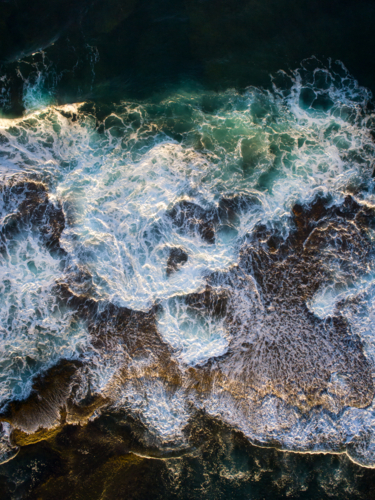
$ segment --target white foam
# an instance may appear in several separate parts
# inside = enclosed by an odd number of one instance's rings
[[[119,406],[129,408],[134,416],[138,416],[147,427],[148,431],[152,434],[158,443],[176,446],[184,444],[186,440],[184,433],[184,429],[188,423],[190,417],[184,392],[181,390],[168,390],[164,385],[162,381],[155,379],[144,384],[136,383],[131,383],[126,386],[124,394],[118,401]]]
[[[2,165],[36,175],[49,183],[53,196],[61,200],[71,220],[60,241],[75,263],[91,271],[97,296],[137,310],[147,310],[155,301],[163,305],[157,325],[164,339],[175,349],[176,359],[182,364],[196,365],[225,352],[232,339],[222,320],[194,314],[178,302],[177,296],[201,290],[212,271],[229,269],[237,260],[239,245],[257,222],[278,223],[286,235],[290,229],[290,209],[296,201],[309,203],[317,193],[331,194],[333,204],[341,201],[346,187],[370,182],[375,156],[375,147],[369,131],[371,115],[362,111],[371,95],[347,75],[325,91],[333,104],[330,110],[303,109],[300,104],[300,89],[313,86],[298,70],[292,76],[292,87],[286,98],[282,89],[266,92],[252,88],[241,94],[232,90],[219,94],[182,91],[159,103],[121,103],[106,121],[106,130],[97,129],[95,118],[79,111],[80,106],[40,109],[21,120],[1,120],[1,134],[9,141],[1,143]],[[298,451],[345,451],[363,465],[374,465],[374,408],[346,408],[338,415],[316,408],[305,414],[270,395],[260,402],[251,390],[241,402],[216,387],[211,395],[191,397],[194,405],[242,430],[251,440],[263,444],[278,441],[282,448]],[[58,263],[47,253],[30,240],[31,250],[19,243],[13,260],[3,264],[2,278],[10,276],[15,292],[6,292],[1,321],[8,321],[12,299],[16,303],[15,325],[27,325],[27,332],[38,331],[38,335],[22,334],[22,328],[9,328],[1,339],[8,342],[3,361],[13,367],[5,370],[3,397],[25,393],[30,372],[26,363],[17,372],[14,359],[23,358],[30,350],[44,367],[63,353],[73,357],[89,339],[83,328],[72,334],[68,313],[54,315],[50,292],[54,279],[60,275]],[[188,397],[182,390],[170,391],[160,382],[140,382],[126,387],[116,403],[129,407],[161,441],[183,441],[183,430],[189,420]],[[235,228],[218,231],[215,245],[206,244],[200,237],[177,230],[165,216],[168,209],[183,199],[208,207],[216,206],[221,195],[236,193],[256,195],[261,202],[242,215]],[[359,313],[348,307],[342,311],[364,343],[367,356],[374,357],[373,299],[372,268],[355,283],[339,289],[335,284],[322,288],[308,306],[321,318],[332,314],[340,300],[363,294]],[[95,353],[89,373],[94,391],[110,394],[118,370],[126,361],[126,355],[120,350],[112,353]],[[166,264],[170,249],[176,246],[184,248],[188,255],[188,261],[171,276],[166,276]],[[180,120],[187,120],[181,143],[170,138]],[[41,107],[37,86],[25,98],[30,100],[29,110]],[[204,97],[216,101],[216,112],[205,113],[201,102]],[[37,269],[35,277],[27,267],[31,253]],[[73,122],[62,115],[61,111],[75,113],[79,119]],[[344,383],[338,376],[332,378],[331,384]],[[247,341],[251,343],[253,331],[247,330]]]
[[[58,260],[54,258],[29,235],[14,242],[8,248],[7,258],[0,257],[0,365],[1,369],[0,384],[0,405],[12,398],[21,399],[27,397],[30,392],[34,375],[53,365],[61,358],[77,359],[87,346],[89,340],[85,326],[74,322],[69,311],[60,311],[52,292],[55,281],[61,274]]]
[[[212,357],[221,355],[226,352],[228,345],[228,334],[225,327],[224,319],[219,320],[207,315],[200,315],[189,309],[185,304],[181,303],[178,298],[172,298],[162,304],[163,308],[157,323],[158,329],[164,340],[176,350],[176,354],[182,363],[194,365],[201,363]]]

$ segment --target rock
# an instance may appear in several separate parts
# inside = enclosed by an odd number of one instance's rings
[[[176,271],[187,262],[188,258],[188,256],[186,252],[181,248],[176,247],[171,249],[170,252],[167,262],[167,266],[166,273],[168,277]]]
[[[238,222],[238,216],[247,211],[252,207],[262,205],[259,199],[257,196],[245,193],[241,193],[229,195],[231,194],[225,196],[220,199],[219,206],[221,218],[227,217],[226,218],[228,222]]]
[[[88,330],[92,337],[92,343],[96,348],[109,350],[116,347],[120,342],[130,357],[137,356],[146,356],[151,353],[164,359],[169,359],[171,351],[169,347],[162,339],[156,327],[156,317],[157,307],[152,308],[147,312],[137,311],[102,301],[98,301],[85,294],[75,294],[67,283],[58,283],[55,288],[54,292],[60,300],[74,311],[77,316],[87,322]]]
[[[204,311],[206,314],[210,314],[216,317],[224,317],[226,313],[228,299],[228,295],[222,290],[216,290],[208,285],[205,290],[202,292],[193,293],[185,296],[184,299],[185,303],[192,308],[197,310]]]
[[[88,320],[94,318],[98,310],[98,303],[96,300],[85,294],[77,294],[72,291],[66,283],[57,283],[53,291],[56,296],[65,304],[76,312],[77,316],[83,319]]]
[[[70,395],[74,378],[78,369],[83,363],[76,361],[63,359],[54,366],[36,377],[33,383],[31,394],[27,399],[20,401],[13,401],[9,403],[6,409],[0,416],[0,421],[4,421],[10,423],[14,428],[18,429],[24,433],[18,434],[18,443],[25,444],[49,437],[51,428],[59,426],[62,420],[61,411],[65,406]],[[39,433],[29,440],[24,434],[34,434],[37,430]]]
[[[206,242],[210,244],[215,244],[215,231],[219,226],[230,225],[228,226],[239,224],[239,216],[253,206],[260,205],[260,201],[256,196],[245,194],[228,195],[221,198],[217,206],[213,206],[206,209],[194,203],[185,200],[178,203],[167,213],[167,218],[171,219],[174,226],[190,234],[197,234]]]
[[[215,243],[215,237],[214,226],[217,221],[217,215],[214,210],[206,210],[199,206],[191,202],[185,201],[181,201],[172,208],[167,214],[167,215],[172,221],[175,226],[191,234],[197,233],[206,243],[213,244]]]
[[[47,190],[44,184],[30,180],[26,180],[3,188],[3,195],[4,205],[9,207],[11,213],[4,218],[4,223],[1,229],[2,234],[7,240],[11,240],[16,233],[32,231],[39,234],[40,240],[50,252],[58,253],[61,256],[65,256],[64,250],[60,247],[59,240],[62,233],[65,227],[65,217],[62,209],[60,205],[55,206],[49,199]]]
[[[339,310],[330,318],[322,321],[308,309],[307,304],[322,285],[334,280],[332,262],[341,262],[341,273],[349,277],[364,274],[372,252],[365,228],[358,227],[353,221],[359,221],[364,209],[349,195],[340,206],[330,206],[329,201],[319,197],[308,207],[296,204],[292,211],[296,229],[285,240],[279,231],[258,224],[248,242],[240,250],[239,267],[232,270],[232,274],[240,280],[242,272],[254,281],[253,292],[246,284],[243,288],[237,283],[232,288],[228,304],[227,323],[233,337],[228,354],[220,363],[220,370],[229,377],[233,377],[237,366],[243,367],[239,380],[263,394],[272,393],[291,403],[307,408],[320,404],[332,410],[348,405],[362,407],[368,405],[372,399],[374,390],[369,361],[364,354],[361,342],[350,330]],[[340,383],[332,382],[335,374],[340,374]],[[257,292],[261,298],[259,302],[256,297]],[[366,220],[372,218],[367,213]]]

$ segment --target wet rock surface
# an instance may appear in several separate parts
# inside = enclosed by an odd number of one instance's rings
[[[260,204],[259,199],[253,195],[235,194],[220,198],[218,204],[212,207],[204,208],[194,203],[185,200],[178,203],[170,210],[166,214],[167,219],[171,220],[172,224],[176,227],[180,229],[182,233],[186,233],[191,235],[198,234],[207,244],[215,244],[215,234],[217,229],[223,226],[234,226],[240,222],[239,216],[247,211],[251,208]]]
[[[210,359],[204,364],[182,370],[171,347],[164,341],[157,328],[158,306],[140,312],[98,299],[95,295],[92,278],[84,268],[65,267],[65,279],[57,282],[53,291],[63,307],[68,308],[77,319],[85,322],[94,348],[102,356],[114,356],[120,346],[124,357],[104,394],[80,394],[83,362],[63,360],[35,379],[30,396],[26,400],[9,402],[0,419],[12,426],[10,448],[53,440],[71,423],[86,426],[91,416],[98,411],[106,414],[127,384],[162,384],[169,395],[182,390],[189,396],[209,397],[217,389],[245,402],[249,390],[255,391],[259,398],[272,394],[306,412],[319,405],[329,411],[338,412],[347,405],[362,408],[371,403],[374,392],[370,362],[364,354],[362,343],[340,314],[339,306],[334,315],[324,320],[320,319],[309,310],[309,302],[324,284],[334,279],[334,260],[343,276],[360,275],[366,272],[367,261],[374,256],[367,231],[373,224],[375,210],[347,194],[339,204],[333,204],[331,199],[319,195],[309,206],[295,204],[291,212],[292,229],[287,236],[276,227],[257,224],[240,249],[238,263],[226,272],[217,272],[208,277],[206,289],[179,298],[188,309],[201,316],[224,320],[230,339],[227,354]],[[9,238],[24,226],[33,228],[48,249],[58,248],[60,236],[64,228],[64,214],[50,203],[45,185],[32,181],[26,181],[3,189],[3,195],[8,206],[16,200],[12,217],[13,225],[4,224],[3,234]],[[237,224],[239,216],[258,202],[254,197],[240,195],[221,198],[218,209],[206,210],[190,202],[182,202],[167,215],[183,230],[192,231],[207,239],[221,223]],[[187,255],[181,248],[172,248],[167,269],[175,270],[187,262]],[[129,466],[130,476],[134,463],[121,457],[119,469]],[[143,368],[136,368],[134,360],[142,360]]]
[[[51,252],[61,257],[65,255],[64,250],[60,247],[59,240],[62,233],[65,227],[65,217],[61,206],[54,204],[50,201],[46,187],[43,183],[27,180],[13,185],[2,188],[2,196],[5,207],[9,207],[11,213],[6,216],[2,222],[1,231],[3,246],[4,251],[7,239],[10,243],[17,234],[29,231],[33,233],[37,233],[43,245]]]
[[[318,198],[307,209],[295,204],[293,208],[293,216],[296,229],[285,239],[277,231],[261,226],[256,227],[248,242],[241,248],[238,268],[234,268],[227,276],[212,276],[211,283],[230,286],[232,295],[228,305],[227,323],[233,337],[227,354],[219,364],[221,370],[230,376],[237,376],[246,385],[252,386],[264,394],[270,391],[294,404],[309,407],[320,404],[332,409],[345,405],[365,407],[372,401],[374,390],[370,362],[364,354],[360,340],[351,330],[339,311],[325,320],[321,320],[308,309],[308,302],[319,289],[323,285],[333,278],[332,261],[342,263],[341,272],[350,276],[366,272],[366,264],[373,254],[366,232],[366,228],[355,222],[363,219],[363,213],[368,213],[368,207],[362,208],[352,197],[347,196],[341,205],[329,208],[329,201]],[[238,372],[238,365],[243,368]]]
[[[38,441],[44,438],[44,434],[48,435],[48,429],[58,426],[64,421],[60,412],[63,412],[70,394],[76,373],[81,364],[79,361],[63,360],[45,372],[37,376],[33,382],[32,390],[30,395],[26,400],[20,401],[13,401],[8,404],[5,411],[0,416],[0,420],[10,423],[12,427],[20,429],[25,435],[24,439],[18,438],[17,444],[28,444],[34,440]],[[31,435],[36,432],[36,436],[27,438],[26,432]],[[39,436],[37,431],[42,428]]]
[[[78,295],[72,292],[68,285],[64,284],[60,284],[56,286],[55,291],[59,298],[75,312],[77,316],[87,321],[88,328],[91,335],[93,344],[98,348],[106,349],[110,349],[120,344],[125,348],[127,353],[132,357],[146,354],[151,352],[155,354],[169,351],[167,344],[163,342],[156,328],[156,308],[152,309],[148,312],[135,311],[128,308],[115,305],[111,303],[99,302],[86,295]]]
[[[175,272],[188,261],[188,254],[181,248],[176,247],[171,249],[170,252],[167,262],[166,274],[169,276]]]
[[[237,217],[241,214],[247,211],[252,207],[260,205],[259,198],[254,195],[242,193],[237,194],[229,195],[220,198],[219,203],[219,213],[221,217],[225,221],[232,223],[238,223],[239,218]]]
[[[224,317],[226,313],[228,298],[227,294],[223,291],[218,291],[208,286],[203,292],[199,292],[187,295],[184,298],[186,304],[193,309],[200,311],[204,311],[216,317]]]
[[[214,228],[217,218],[215,211],[211,210],[206,210],[196,204],[186,201],[181,201],[166,214],[172,221],[174,225],[182,230],[192,234],[196,233],[206,242],[210,244],[215,244],[215,233]]]

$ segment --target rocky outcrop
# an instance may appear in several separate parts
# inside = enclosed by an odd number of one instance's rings
[[[26,180],[2,188],[3,204],[9,208],[10,212],[4,219],[1,229],[1,236],[3,244],[3,248],[5,251],[6,240],[10,241],[15,235],[26,231],[30,231],[37,234],[41,241],[50,252],[59,254],[60,257],[66,254],[60,246],[59,239],[65,227],[65,219],[62,207],[51,202],[48,195],[46,187],[43,183],[30,180]]]
[[[259,200],[256,196],[242,193],[224,196],[220,198],[218,204],[205,208],[195,203],[185,200],[179,202],[170,210],[166,214],[167,220],[169,219],[175,227],[179,229],[182,233],[186,233],[190,235],[196,234],[200,236],[207,244],[215,244],[215,232],[221,226],[227,225],[231,226],[239,223],[239,215],[260,204]]]
[[[215,211],[210,210],[206,210],[198,205],[187,201],[181,201],[172,208],[167,214],[167,215],[171,220],[174,226],[190,234],[198,234],[207,244],[215,244],[215,236],[214,227],[217,217]]]
[[[368,262],[374,256],[366,229],[373,224],[375,210],[347,195],[341,204],[334,205],[329,199],[319,195],[309,206],[295,204],[290,214],[293,229],[287,236],[275,225],[271,227],[258,224],[242,245],[237,265],[225,272],[215,272],[208,277],[206,289],[179,298],[187,308],[202,316],[209,316],[223,321],[231,338],[227,353],[195,367],[181,367],[175,358],[173,351],[157,330],[157,305],[146,311],[136,311],[97,299],[90,290],[90,276],[83,272],[76,274],[67,272],[65,281],[57,283],[54,292],[63,305],[70,308],[74,316],[86,323],[94,347],[98,353],[111,356],[120,346],[124,355],[123,362],[102,395],[93,395],[75,402],[74,395],[74,381],[79,363],[64,361],[36,380],[30,397],[23,402],[11,403],[2,418],[16,428],[14,441],[20,444],[50,436],[49,432],[40,430],[38,426],[49,428],[69,422],[86,422],[93,412],[114,402],[127,383],[146,384],[159,380],[169,391],[182,390],[191,395],[206,398],[214,391],[230,394],[241,405],[246,403],[250,390],[260,398],[272,394],[304,411],[318,405],[336,413],[346,406],[366,407],[372,400],[374,391],[370,362],[364,353],[362,344],[338,310],[330,318],[320,319],[309,309],[311,300],[323,285],[335,279],[332,262],[340,263],[342,276],[359,276],[364,273]],[[207,228],[213,231],[222,222],[236,224],[238,215],[256,202],[253,198],[242,196],[222,198],[218,208],[206,210],[190,202],[182,202],[167,215],[182,230],[192,231],[207,237]],[[28,196],[17,211],[29,221],[44,202],[46,194],[44,189],[31,183]],[[178,267],[185,256],[180,250],[173,265]],[[33,439],[24,434],[28,430],[37,433]],[[140,367],[133,360],[142,360]]]
[[[368,207],[363,207],[348,195],[340,206],[330,207],[329,201],[319,197],[309,207],[293,206],[293,217],[295,229],[285,240],[278,230],[258,225],[240,251],[239,266],[234,268],[228,274],[212,276],[210,284],[228,287],[231,293],[228,303],[227,324],[233,336],[228,353],[216,367],[226,376],[235,378],[263,394],[273,393],[284,399],[305,409],[319,404],[335,411],[345,405],[365,407],[372,401],[374,390],[370,363],[364,353],[360,339],[351,330],[338,310],[334,316],[321,320],[309,310],[308,303],[320,288],[334,279],[333,262],[341,264],[341,273],[349,278],[365,273],[367,264],[372,255],[371,246],[363,222],[364,218],[370,219]],[[236,371],[238,366],[242,367],[241,372]]]
[[[18,433],[17,444],[27,444],[38,441],[45,438],[44,433],[48,436],[50,435],[48,429],[59,427],[60,423],[64,423],[64,409],[70,396],[72,385],[78,369],[82,364],[78,361],[65,360],[63,359],[54,366],[37,376],[33,382],[31,394],[27,399],[20,401],[11,401],[7,406],[5,411],[0,416],[0,421],[8,422],[13,428],[20,429],[21,434]],[[33,434],[39,432],[34,438],[27,437],[27,434]]]
[[[188,255],[182,248],[176,247],[170,250],[169,256],[167,262],[167,264],[166,273],[168,277],[175,272],[182,266],[186,263],[188,259]]]

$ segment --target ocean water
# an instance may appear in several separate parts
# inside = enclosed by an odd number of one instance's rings
[[[216,65],[216,45],[206,47],[211,59],[204,71],[191,54],[182,66],[173,67],[170,59],[184,49],[185,31],[175,35],[176,54],[167,50],[166,61],[158,55],[159,68],[169,68],[161,85],[157,72],[135,92],[143,73],[129,64],[127,84],[113,69],[108,85],[102,78],[110,66],[104,35],[120,29],[110,23],[94,24],[93,5],[74,14],[82,17],[80,41],[74,37],[70,20],[53,39],[47,29],[45,40],[12,58],[10,49],[0,77],[0,343],[0,481],[8,498],[72,498],[121,498],[116,491],[129,487],[131,498],[192,498],[200,493],[205,498],[370,498],[374,482],[375,440],[374,372],[375,368],[375,205],[374,182],[375,155],[373,94],[339,60],[310,57],[272,71],[267,86],[233,62]],[[168,33],[187,23],[185,10],[165,17],[170,3],[161,4],[157,18],[151,4],[143,10],[130,3],[116,14],[131,19],[169,27]],[[200,3],[193,2],[188,16],[202,35]],[[236,66],[238,75],[226,78],[220,71]],[[152,69],[149,52],[142,52],[138,44],[139,54]],[[70,36],[60,60],[62,34]],[[198,32],[189,42],[202,47]],[[154,52],[168,45],[166,38]]]

